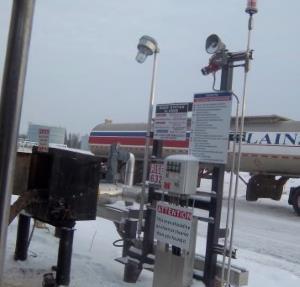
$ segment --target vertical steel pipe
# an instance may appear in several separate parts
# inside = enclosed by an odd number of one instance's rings
[[[143,164],[143,168],[142,187],[141,193],[140,208],[138,226],[138,236],[140,237],[143,228],[144,208],[146,193],[146,183],[148,171],[148,162],[150,154],[149,153],[150,148],[151,132],[152,120],[153,112],[154,100],[156,84],[157,59],[157,56],[158,50],[154,52],[154,55],[152,73],[151,88],[149,102],[148,118],[147,125],[147,129],[145,147]]]
[[[71,264],[73,246],[74,228],[70,228],[62,227],[61,230],[59,248],[58,255],[57,268],[56,277],[56,281],[57,285],[61,285],[68,286],[70,282]]]
[[[124,184],[130,186],[132,186],[134,181],[134,176],[135,162],[135,158],[134,154],[130,153],[129,154],[129,158],[126,163],[125,175]]]
[[[20,214],[18,223],[17,236],[16,245],[14,259],[17,260],[25,261],[27,258],[27,256],[29,244],[30,224],[31,218],[30,216],[24,214]]]
[[[5,256],[7,229],[10,207],[10,201],[13,182],[14,170],[16,157],[17,141],[24,89],[31,34],[34,10],[35,0],[14,0],[13,2],[10,26],[2,84],[0,103],[0,283],[2,286],[4,260]]]

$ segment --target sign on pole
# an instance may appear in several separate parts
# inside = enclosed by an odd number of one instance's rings
[[[39,131],[39,136],[38,151],[41,152],[48,152],[49,146],[49,138],[50,130],[47,128],[40,128]]]
[[[187,123],[188,103],[176,103],[172,104],[162,104],[156,106],[156,114],[154,124],[154,140],[171,140],[182,141],[186,140]]]
[[[159,242],[167,243],[185,250],[189,249],[191,234],[191,230],[193,217],[193,213],[191,209],[173,205],[163,202],[158,202],[156,208],[156,215],[154,236]]]
[[[159,188],[161,187],[161,181],[163,176],[164,168],[164,164],[163,160],[156,160],[155,162],[151,162],[150,166],[149,179],[149,183],[155,185]]]
[[[227,164],[228,145],[229,137],[232,102],[232,94],[229,92],[215,92],[213,93],[203,93],[194,95],[191,129],[191,133],[189,149],[190,154],[191,154],[198,158],[200,162],[210,163]]]

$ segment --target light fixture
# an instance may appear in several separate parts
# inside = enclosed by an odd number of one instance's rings
[[[226,46],[225,45],[221,40],[216,34],[213,34],[209,36],[206,41],[206,49],[207,53],[212,54],[214,54],[223,50],[225,50]]]
[[[136,58],[137,62],[142,63],[146,60],[146,58],[154,53],[160,52],[159,51],[158,46],[156,41],[154,38],[145,35],[140,38],[137,48],[138,48],[138,52]]]

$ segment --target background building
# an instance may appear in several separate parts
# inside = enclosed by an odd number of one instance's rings
[[[50,130],[49,139],[49,143],[64,144],[65,144],[66,130],[65,128],[59,127],[48,126],[36,124],[29,124],[27,135],[27,140],[31,142],[35,142],[38,143],[39,141],[39,129],[43,128],[47,128]]]

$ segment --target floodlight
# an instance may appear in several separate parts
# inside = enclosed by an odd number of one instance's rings
[[[209,36],[206,41],[206,49],[207,53],[212,54],[214,54],[222,50],[225,50],[226,46],[225,45],[221,40],[216,34],[213,34]]]
[[[145,35],[140,38],[137,48],[138,48],[138,53],[136,57],[137,62],[142,63],[146,60],[147,56],[149,56],[155,53],[159,52],[158,46],[156,41],[154,38]]]

